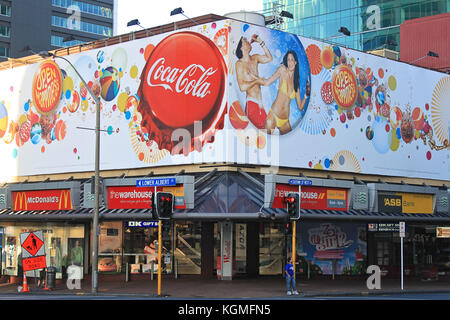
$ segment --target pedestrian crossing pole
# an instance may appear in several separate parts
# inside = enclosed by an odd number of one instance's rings
[[[163,220],[159,219],[158,226],[158,296],[161,296],[161,269],[162,263],[161,258],[162,240],[161,242],[162,236],[162,221]]]

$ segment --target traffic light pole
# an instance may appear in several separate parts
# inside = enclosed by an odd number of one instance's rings
[[[162,243],[162,238],[161,233],[162,235],[162,221],[163,220],[159,219],[158,228],[158,296],[161,296],[161,275],[162,263],[161,259]]]
[[[294,220],[292,226],[292,254],[293,266],[294,278],[295,280],[296,268],[296,222],[298,221]]]

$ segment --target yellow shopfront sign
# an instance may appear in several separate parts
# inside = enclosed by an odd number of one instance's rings
[[[395,193],[402,197],[402,213],[423,214],[433,214],[433,195],[429,194],[423,194],[401,193]]]
[[[416,214],[433,214],[433,194],[424,194],[402,193],[392,193],[390,194],[380,194],[378,200],[378,207],[381,212],[395,213]]]

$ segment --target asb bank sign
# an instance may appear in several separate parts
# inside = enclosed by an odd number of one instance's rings
[[[13,207],[13,211],[22,211],[45,210],[73,210],[73,206],[70,189],[58,189],[54,190],[46,190],[24,191],[12,192]]]

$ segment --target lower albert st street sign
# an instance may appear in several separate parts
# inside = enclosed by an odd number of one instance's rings
[[[136,187],[147,187],[166,186],[175,186],[176,184],[176,178],[159,178],[157,179],[144,179],[136,180]]]

